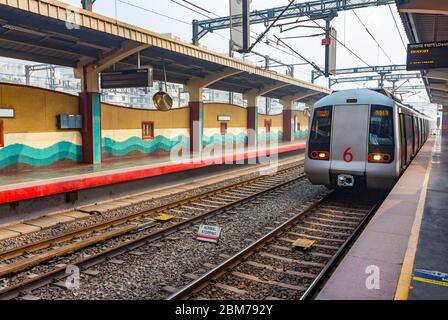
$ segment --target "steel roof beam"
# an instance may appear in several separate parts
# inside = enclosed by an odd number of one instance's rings
[[[44,63],[51,64],[68,67],[72,67],[72,68],[76,67],[76,63],[74,61],[61,58],[54,57],[46,55],[41,55],[33,53],[29,53],[21,52],[0,47],[0,56],[23,60],[32,61],[40,63]]]
[[[381,76],[380,75],[376,75],[374,76],[355,77],[339,78],[331,78],[330,80],[332,84],[332,85],[340,83],[359,82],[376,81],[381,80]],[[385,81],[395,81],[404,80],[417,79],[421,79],[421,74],[419,73],[410,73],[408,74],[395,74],[385,75],[384,78]]]
[[[270,22],[276,20],[280,15],[280,20],[303,17],[321,18],[339,11],[351,10],[373,6],[377,6],[391,4],[395,4],[395,0],[321,0],[302,3],[296,3],[288,9],[282,14],[287,7],[285,6],[262,10],[257,10],[250,13],[250,24],[257,24]],[[230,28],[230,16],[198,21],[195,19],[192,26],[198,30],[194,31],[193,43],[201,38],[208,32],[212,32],[216,30],[226,29]],[[237,24],[242,22],[242,18],[237,16],[232,16],[232,22]]]

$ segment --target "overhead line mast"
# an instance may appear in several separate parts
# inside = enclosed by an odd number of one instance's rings
[[[96,0],[81,0],[81,2],[83,9],[90,11],[94,10],[93,9],[93,4],[94,4]]]
[[[282,20],[295,18],[306,17],[313,21],[320,19],[325,20],[326,24],[324,28],[326,40],[325,49],[325,69],[323,72],[327,78],[330,74],[330,58],[331,28],[331,21],[337,16],[337,12],[375,6],[385,5],[395,3],[395,0],[325,0],[313,1],[302,3],[295,3],[295,0],[290,0],[290,3],[286,6],[262,10],[258,10],[254,11],[249,14],[249,24],[253,24],[264,23],[268,28],[261,34],[251,46],[247,46],[248,50],[244,52],[249,52],[267,33],[272,26],[276,26],[276,22]],[[200,21],[193,19],[193,35],[192,40],[194,45],[199,45],[199,40],[209,32],[230,28],[232,24],[237,25],[244,24],[245,15],[242,16],[222,17]],[[282,42],[283,46],[286,43]],[[315,64],[312,64],[315,69]]]
[[[274,21],[280,16],[280,20],[303,17],[309,17],[314,19],[318,19],[322,16],[326,16],[332,13],[374,6],[378,6],[390,4],[395,4],[395,0],[320,0],[301,3],[296,3],[285,11],[286,6],[262,10],[257,10],[250,13],[250,24],[268,23]],[[198,45],[200,39],[208,33],[216,30],[229,29],[231,20],[229,16],[210,19],[199,21],[193,19],[193,44]],[[233,17],[233,24],[236,18],[241,23],[241,18]]]

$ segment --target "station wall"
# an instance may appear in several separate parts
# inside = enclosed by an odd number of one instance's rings
[[[221,103],[208,103],[203,106],[204,109],[203,118],[204,123],[203,128],[203,145],[205,146],[216,143],[222,144],[229,143],[244,145],[247,140],[247,114],[246,109],[240,106]]]
[[[0,171],[38,167],[65,165],[82,161],[82,138],[79,130],[60,130],[57,125],[57,116],[63,114],[74,115],[79,114],[79,101],[77,96],[44,89],[19,85],[0,83],[0,109],[14,109],[14,118],[0,117]],[[103,160],[123,159],[123,157],[130,157],[154,155],[167,155],[175,146],[189,150],[189,107],[174,109],[167,112],[123,107],[101,103],[102,145]],[[228,142],[244,146],[247,140],[247,112],[243,107],[221,103],[205,103],[203,107],[203,147],[216,143],[223,144]],[[269,140],[275,137],[282,141],[283,115],[268,115],[258,114],[258,138]],[[293,112],[293,140],[305,139],[308,128],[308,119],[300,112]]]
[[[258,116],[258,134],[259,140],[270,141],[273,139],[277,139],[278,142],[282,141],[283,131],[283,114],[272,115],[260,114]]]
[[[14,118],[0,118],[0,165],[0,170],[6,169],[20,169],[37,166],[47,166],[71,162],[78,162],[82,160],[81,133],[77,130],[58,130],[56,116],[60,114],[78,114],[78,97],[49,90],[12,84],[0,83],[0,109],[14,109]]]
[[[301,111],[294,111],[292,116],[293,118],[293,135],[292,135],[295,141],[300,141],[298,140],[305,142],[308,134],[310,118]]]
[[[155,155],[167,155],[174,146],[178,146],[187,148],[189,145],[189,108],[184,108],[174,109],[170,111],[166,112],[123,107],[102,103],[101,108],[102,142],[103,160],[119,157],[131,157],[150,154]]]

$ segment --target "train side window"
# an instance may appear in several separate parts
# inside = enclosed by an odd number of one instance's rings
[[[414,119],[415,127],[415,129],[416,133],[415,131],[417,141],[416,145],[416,149],[418,149],[420,146],[420,129],[419,120],[416,116]]]
[[[407,147],[408,151],[407,154],[409,160],[412,157],[413,153],[414,138],[413,129],[413,124],[412,117],[408,115],[405,116],[406,120],[406,129]]]
[[[406,158],[407,160],[407,154],[406,156],[407,151],[406,138],[405,116],[404,114],[400,114],[399,116],[400,122],[400,137],[401,141],[400,146],[401,166],[402,168],[406,167],[407,163]]]
[[[0,148],[4,147],[4,127],[3,122],[4,121],[0,120]]]
[[[420,140],[421,146],[423,145],[424,141],[424,124],[423,119],[419,119],[420,121]]]
[[[142,139],[145,140],[153,140],[154,138],[154,122],[142,122]]]
[[[418,139],[416,132],[416,124],[415,117],[413,116],[411,116],[413,132],[413,155],[415,155],[417,151]]]

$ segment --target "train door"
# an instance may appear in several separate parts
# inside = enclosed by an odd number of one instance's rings
[[[399,114],[400,130],[400,150],[401,168],[403,169],[406,167],[407,163],[407,151],[406,136],[406,132],[405,115],[403,114]]]
[[[412,116],[411,118],[412,122],[413,134],[413,156],[415,156],[418,150],[418,137],[417,133],[416,122],[415,117]]]
[[[414,135],[413,137],[413,124],[412,117],[408,115],[405,115],[405,119],[406,127],[405,125],[406,133],[406,141],[407,153],[406,151],[407,157],[407,163],[410,163],[411,160],[413,155]]]
[[[369,105],[336,105],[334,109],[332,132],[331,155],[330,171],[333,173],[342,173],[364,175],[366,169],[367,153],[367,141],[369,114]]]
[[[415,137],[415,153],[417,153],[420,148],[420,119],[416,117],[414,117],[414,121]]]

